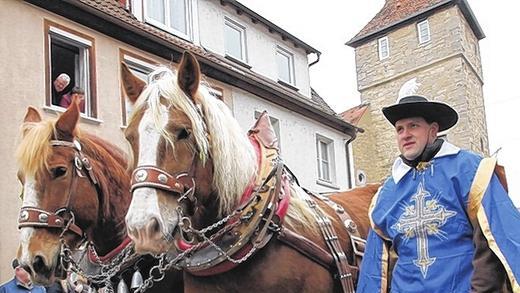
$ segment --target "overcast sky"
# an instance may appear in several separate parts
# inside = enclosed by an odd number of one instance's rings
[[[383,6],[385,0],[343,1],[287,0],[239,0],[240,2],[313,47],[322,52],[321,60],[311,68],[311,85],[331,106],[337,112],[341,112],[360,103],[355,71],[354,49],[343,44],[363,28]],[[517,71],[520,67],[520,42],[517,31],[518,25],[515,21],[520,10],[520,1],[502,0],[493,1],[485,0],[467,0],[487,37],[479,42],[484,75],[484,94],[491,152],[501,148],[498,158],[500,163],[505,166],[509,184],[510,193],[516,205],[520,207],[520,159],[514,150],[520,150],[520,131],[512,126],[520,124],[517,119],[513,120],[520,110],[520,75]]]

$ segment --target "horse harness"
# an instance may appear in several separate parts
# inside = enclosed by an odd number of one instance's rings
[[[173,267],[185,270],[196,276],[210,276],[225,272],[239,265],[268,243],[274,236],[280,241],[334,273],[339,280],[344,292],[354,293],[356,272],[360,263],[359,259],[363,254],[365,242],[360,236],[355,223],[344,209],[327,198],[310,192],[305,200],[314,212],[314,216],[323,235],[330,252],[322,248],[314,242],[284,226],[283,220],[288,208],[290,197],[290,181],[298,181],[279,159],[277,148],[272,146],[260,130],[253,129],[249,134],[250,139],[260,155],[261,162],[256,184],[249,187],[250,192],[245,191],[239,205],[234,211],[222,219],[204,229],[198,230],[191,226],[188,212],[181,205],[177,210],[180,219],[179,224],[181,238],[176,243],[179,253],[170,256],[158,271],[164,271]],[[179,204],[187,200],[196,207],[195,186],[195,154],[190,169],[173,175],[154,166],[138,166],[133,174],[131,191],[143,187],[156,188],[179,195]],[[323,201],[335,211],[348,232],[355,256],[353,265],[349,264],[330,219],[317,205],[315,200]],[[184,234],[193,236],[185,238]]]
[[[69,206],[72,197],[77,185],[78,179],[87,177],[95,188],[100,200],[102,192],[99,183],[92,170],[92,166],[88,158],[83,154],[81,145],[78,139],[73,139],[72,142],[60,140],[51,140],[49,144],[53,147],[68,147],[74,149],[75,153],[73,163],[73,171],[67,201],[64,206],[58,209],[54,212],[50,212],[40,208],[27,206],[21,208],[18,220],[18,228],[31,227],[57,229],[61,229],[60,238],[61,245],[60,260],[60,264],[62,269],[75,272],[80,274],[87,278],[91,284],[107,287],[109,293],[113,291],[112,278],[128,268],[133,266],[136,272],[135,274],[139,274],[137,264],[140,258],[133,250],[133,245],[128,237],[117,247],[104,257],[99,257],[91,243],[87,241],[87,237],[83,229],[76,224],[74,213]],[[63,238],[68,231],[82,238],[80,242],[88,245],[81,251],[73,252]]]
[[[53,147],[69,147],[75,149],[75,154],[73,163],[75,172],[73,172],[68,195],[65,205],[54,212],[50,212],[37,207],[26,206],[21,208],[18,221],[18,227],[37,227],[44,228],[61,229],[60,239],[68,230],[81,238],[86,239],[84,231],[75,223],[75,219],[73,211],[69,207],[72,196],[77,184],[78,178],[87,177],[95,187],[99,196],[101,191],[97,180],[92,171],[92,167],[89,160],[82,152],[81,144],[75,138],[73,142],[58,140],[51,140],[49,144]]]

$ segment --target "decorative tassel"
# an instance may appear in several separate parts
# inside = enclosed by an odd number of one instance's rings
[[[143,284],[143,279],[142,275],[139,270],[136,270],[133,275],[132,277],[131,284],[130,288],[132,291],[142,286]]]
[[[118,284],[117,289],[117,293],[130,293],[130,292],[127,285],[126,284],[123,279],[121,279]]]

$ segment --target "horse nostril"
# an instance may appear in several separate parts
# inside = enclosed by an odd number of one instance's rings
[[[46,271],[46,267],[44,259],[42,256],[37,255],[34,259],[33,264],[32,266],[35,272],[42,272]]]
[[[156,217],[152,217],[149,222],[146,226],[146,230],[152,235],[156,234],[161,232],[161,226],[159,221]]]

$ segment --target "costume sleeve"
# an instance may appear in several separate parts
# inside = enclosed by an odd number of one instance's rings
[[[474,235],[473,239],[475,244],[475,254],[472,262],[474,270],[471,281],[471,293],[491,293],[500,292],[505,283],[505,271],[499,259],[490,249],[486,239],[480,227],[475,227]]]
[[[516,208],[500,183],[496,175],[493,175],[487,189],[482,198],[480,208],[477,213],[478,223],[485,237],[490,248],[501,262],[514,292],[520,293],[520,286],[519,282],[520,278],[520,228],[520,214]]]
[[[473,225],[475,230],[480,229],[482,232],[489,248],[499,260],[505,272],[510,285],[514,293],[520,293],[520,285],[518,281],[520,277],[520,228],[520,214],[512,202],[509,196],[494,173],[496,162],[496,158],[487,158],[481,160],[476,174],[471,187],[468,205],[468,212],[469,218]],[[482,258],[482,248],[476,245],[476,251],[475,258]],[[476,278],[471,280],[476,282]]]
[[[389,257],[387,244],[385,242],[379,235],[372,230],[371,229],[367,238],[367,243],[362,262],[356,293],[377,293],[387,293],[388,277],[388,263]]]

